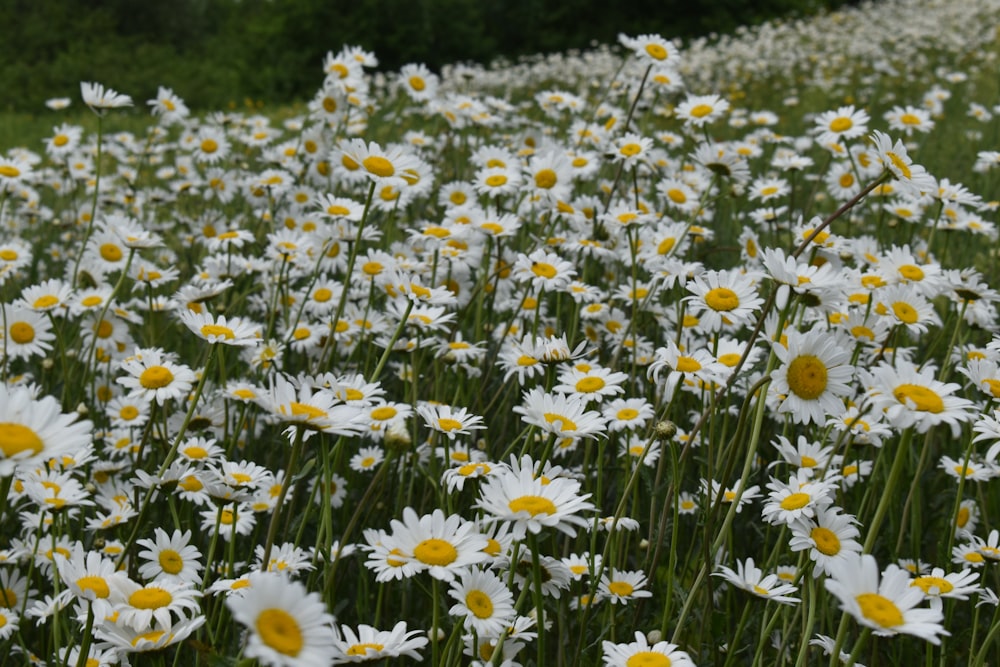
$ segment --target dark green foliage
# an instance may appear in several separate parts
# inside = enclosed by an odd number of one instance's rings
[[[0,111],[37,110],[47,98],[62,96],[78,98],[80,80],[95,80],[132,96],[139,103],[152,97],[160,85],[171,87],[196,109],[225,107],[249,97],[279,103],[308,98],[322,78],[321,63],[326,52],[350,43],[376,52],[383,69],[392,71],[409,62],[422,62],[433,68],[461,61],[487,62],[495,58],[588,48],[595,42],[613,43],[618,34],[658,33],[670,37],[692,37],[785,15],[808,13],[843,4],[845,0],[714,0],[710,3],[691,3],[684,0],[633,0],[616,3],[594,0],[510,0],[488,3],[474,0],[164,0],[6,0],[0,4],[0,41],[7,56],[0,68]]]

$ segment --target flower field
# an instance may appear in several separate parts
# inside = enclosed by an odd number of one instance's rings
[[[115,665],[267,665],[306,667],[353,663],[508,666],[991,665],[1000,659],[1000,435],[1000,303],[997,222],[1000,198],[1000,1],[890,0],[808,19],[776,22],[682,45],[657,35],[622,35],[616,45],[510,63],[378,73],[377,54],[338,45],[317,68],[317,93],[308,104],[278,111],[193,113],[179,91],[163,88],[147,102],[93,81],[51,102],[52,131],[0,152],[0,663],[99,667]]]

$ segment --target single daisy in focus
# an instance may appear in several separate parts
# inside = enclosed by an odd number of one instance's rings
[[[939,609],[916,608],[925,598],[920,586],[911,586],[909,574],[894,564],[890,564],[880,576],[876,559],[872,555],[851,553],[839,562],[831,563],[832,573],[824,582],[826,589],[840,600],[842,610],[854,617],[858,622],[872,629],[876,635],[886,636],[900,634],[910,634],[936,644],[940,644],[940,636],[950,636],[942,625],[943,615]]]
[[[224,315],[215,317],[204,311],[197,313],[188,309],[182,309],[179,318],[184,325],[199,337],[211,343],[219,343],[232,346],[245,347],[256,346],[261,343],[260,332],[260,326],[249,322],[239,317],[232,317],[228,318]]]
[[[961,388],[959,384],[939,382],[935,377],[936,369],[932,366],[920,368],[905,360],[897,359],[895,367],[883,361],[872,370],[859,369],[858,373],[874,404],[875,412],[883,412],[889,424],[901,429],[915,426],[918,432],[923,433],[938,424],[948,424],[957,438],[960,423],[970,421],[976,416],[972,411],[973,403],[966,399],[952,395]]]
[[[420,404],[417,408],[417,413],[424,419],[424,423],[434,431],[445,434],[450,440],[454,440],[459,435],[470,435],[473,430],[486,429],[481,416],[471,414],[464,408],[455,408],[445,405]]]
[[[463,624],[466,630],[473,631],[482,636],[499,636],[514,620],[515,615],[513,595],[500,577],[491,570],[468,569],[460,575],[459,580],[452,582],[449,595],[457,601],[449,610],[449,614],[456,616],[464,616]]]
[[[399,621],[390,631],[381,631],[371,626],[362,624],[357,627],[357,631],[346,625],[334,625],[333,651],[330,657],[316,665],[327,665],[332,657],[332,664],[380,661],[384,659],[405,656],[419,662],[422,656],[417,652],[428,644],[428,639],[425,633],[419,630],[407,631],[406,621]]]
[[[909,585],[919,588],[930,602],[932,608],[940,608],[942,598],[948,598],[966,600],[970,594],[979,591],[983,587],[975,581],[980,577],[978,573],[965,569],[959,572],[945,573],[943,569],[936,567],[929,574],[918,576],[911,581]]]
[[[523,395],[522,404],[514,407],[512,411],[521,415],[524,422],[538,427],[547,432],[560,437],[596,437],[602,434],[605,427],[605,420],[599,412],[586,410],[587,398],[577,394],[562,395],[548,393],[539,388],[533,388]]]
[[[58,400],[50,395],[37,399],[27,387],[9,387],[0,383],[0,477],[10,477],[18,468],[28,469],[42,462],[68,454],[75,455],[91,444],[93,433],[93,423],[86,420],[77,421],[78,413],[63,414]]]
[[[192,534],[190,530],[183,532],[176,530],[170,535],[160,528],[155,528],[155,540],[145,539],[137,541],[137,545],[144,548],[139,553],[139,558],[143,561],[139,569],[139,574],[147,581],[157,579],[190,583],[194,584],[200,581],[203,565],[199,561],[201,554],[196,546],[190,545]]]
[[[656,667],[696,667],[694,663],[686,652],[679,650],[678,646],[664,641],[655,642],[650,644],[643,633],[639,631],[634,632],[635,641],[626,643],[616,643],[606,640],[602,642],[602,657],[605,667],[637,667],[641,666]]]
[[[720,566],[720,571],[711,574],[722,577],[731,584],[766,600],[773,600],[780,603],[789,605],[798,603],[800,599],[786,595],[798,590],[793,584],[782,583],[777,574],[770,574],[764,577],[762,570],[754,565],[754,558],[748,558],[743,562],[736,560],[737,570],[735,571],[725,566]]]
[[[912,162],[903,143],[897,139],[894,143],[888,135],[877,130],[871,135],[876,153],[885,170],[891,172],[904,190],[917,196],[927,193],[936,191],[937,185],[935,180],[922,166]]]
[[[763,304],[763,300],[757,294],[756,288],[751,278],[737,271],[716,271],[712,270],[693,277],[685,286],[693,295],[686,298],[694,314],[700,317],[702,326],[709,331],[717,331],[726,326],[740,326],[748,323],[752,314]]]
[[[730,104],[716,94],[709,95],[689,95],[676,109],[675,114],[684,121],[685,125],[697,127],[702,127],[718,119],[729,110]]]
[[[407,188],[405,174],[407,170],[416,169],[420,164],[405,146],[391,146],[383,149],[379,144],[355,138],[344,142],[340,146],[345,164],[349,162],[362,172],[379,187],[390,186],[396,188]]]
[[[833,143],[839,143],[843,140],[855,138],[865,133],[870,117],[864,110],[857,109],[852,105],[841,107],[834,111],[826,111],[815,118],[815,131],[817,135],[817,142],[824,147]]]
[[[484,551],[488,544],[487,539],[478,532],[475,522],[466,521],[456,514],[446,516],[442,510],[436,509],[431,514],[420,516],[410,506],[403,509],[403,521],[391,520],[392,532],[381,541],[391,554],[395,550],[408,557],[413,566],[411,574],[427,571],[434,578],[451,582],[458,574],[469,566],[489,559],[489,555]]]
[[[790,549],[795,552],[809,550],[810,559],[816,564],[813,571],[814,577],[831,573],[831,563],[842,561],[848,553],[860,553],[863,547],[857,540],[860,534],[855,517],[841,513],[838,507],[825,507],[817,510],[813,518],[801,519],[791,524],[792,536],[789,543]]]
[[[782,365],[772,373],[771,391],[782,397],[778,409],[778,413],[790,413],[794,422],[806,424],[812,423],[825,424],[828,414],[835,414],[842,409],[842,398],[854,392],[850,384],[854,375],[854,368],[850,364],[850,353],[828,331],[814,330],[804,333],[793,330],[786,336],[787,346],[777,343],[773,344],[772,348]]]
[[[626,604],[637,599],[651,597],[653,592],[644,589],[648,580],[642,571],[624,571],[611,568],[602,575],[598,588],[599,593],[605,598],[609,598],[613,604],[621,603]]]
[[[334,620],[318,593],[308,591],[304,586],[281,575],[269,573],[252,573],[249,578],[249,585],[236,594],[225,599],[235,621],[250,630],[244,653],[246,657],[259,659],[262,664],[274,667],[299,667],[329,664],[336,653],[333,633],[330,628]]]
[[[119,93],[98,83],[86,82],[81,82],[81,95],[84,103],[100,116],[109,109],[126,107],[134,105],[130,96]]]
[[[160,348],[137,348],[133,355],[123,361],[121,367],[128,375],[117,378],[117,382],[130,390],[130,395],[150,402],[155,401],[160,405],[173,398],[180,399],[189,393],[195,380],[195,374],[186,366],[174,363],[166,358],[166,354]]]

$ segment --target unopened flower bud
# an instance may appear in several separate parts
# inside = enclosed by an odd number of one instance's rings
[[[676,424],[668,420],[664,420],[657,423],[654,427],[654,437],[661,442],[665,442],[671,440],[676,434],[678,430]]]

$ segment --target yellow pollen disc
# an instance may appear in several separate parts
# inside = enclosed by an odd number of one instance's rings
[[[53,139],[53,145],[60,147],[65,146],[69,141],[69,137],[64,134],[58,134]]]
[[[793,510],[800,509],[810,503],[811,498],[808,494],[799,492],[791,494],[781,501],[780,507],[785,510]]]
[[[735,353],[725,353],[727,354],[720,355],[718,359],[719,362],[728,367],[735,367],[739,361],[742,355]]]
[[[292,337],[296,340],[303,340],[309,338],[311,334],[311,330],[306,327],[299,327],[293,331]]]
[[[671,201],[678,204],[682,204],[686,203],[688,198],[685,193],[681,190],[677,188],[673,188],[668,190],[666,194]],[[668,240],[673,241],[673,238]]]
[[[918,266],[911,264],[899,266],[898,270],[899,274],[905,279],[909,281],[921,281],[925,276],[924,271]]]
[[[897,606],[890,600],[880,595],[873,593],[862,593],[855,598],[864,617],[884,628],[891,628],[904,624],[904,618]]]
[[[142,641],[154,643],[155,644],[166,634],[165,631],[159,630],[155,630],[149,632],[143,633],[136,636],[132,641],[132,646],[138,647]]]
[[[119,417],[127,421],[134,420],[140,414],[138,409],[134,406],[130,405],[125,405],[119,412]]]
[[[558,180],[557,174],[554,170],[546,168],[538,171],[535,175],[534,178],[536,186],[541,189],[550,189],[554,187]]]
[[[218,144],[215,140],[211,139],[204,139],[200,145],[201,151],[208,154],[212,154],[216,152],[219,148]]]
[[[482,619],[489,618],[493,615],[494,607],[491,598],[484,592],[477,590],[473,590],[466,594],[465,602],[468,608],[476,617]]]
[[[634,587],[627,582],[621,581],[610,582],[608,589],[613,595],[617,595],[623,597],[629,597],[634,591]]]
[[[486,553],[494,556],[498,556],[501,552],[502,546],[498,541],[492,538],[487,538],[488,545],[482,550]]]
[[[665,255],[670,253],[676,244],[676,240],[672,237],[668,237],[659,243],[657,247],[657,253],[661,255]]]
[[[131,606],[140,609],[157,609],[169,605],[173,600],[172,595],[164,589],[154,586],[140,589],[130,595],[128,602]]]
[[[968,507],[964,506],[960,508],[957,518],[956,524],[959,528],[963,528],[968,523],[970,516],[970,512]]]
[[[849,173],[845,173],[839,177],[839,185],[843,188],[849,188],[854,185],[855,181],[853,175]]]
[[[523,512],[527,512],[533,517],[540,514],[553,515],[557,512],[556,506],[547,498],[541,496],[531,495],[525,495],[511,500],[508,504],[509,509],[514,513]]]
[[[518,366],[532,366],[538,363],[538,360],[534,358],[527,355],[521,355],[516,362]]]
[[[958,465],[953,467],[954,472],[959,476],[968,477],[975,473],[975,470],[969,467]]]
[[[154,365],[144,370],[139,378],[139,384],[146,389],[159,389],[167,386],[173,381],[174,377],[172,373],[168,368],[158,365]]]
[[[33,308],[41,309],[48,308],[58,303],[59,299],[52,295],[44,295],[35,300],[33,304]]]
[[[485,184],[491,187],[500,187],[506,184],[508,180],[507,176],[500,174],[494,174],[489,176],[485,180]]]
[[[829,123],[829,129],[833,132],[842,133],[852,128],[853,126],[853,121],[847,117],[838,117]]]
[[[29,451],[33,454],[39,454],[44,448],[44,443],[32,429],[20,424],[8,422],[0,422],[0,450],[6,458],[11,458],[22,452]]]
[[[693,107],[690,111],[690,115],[696,118],[702,118],[712,113],[713,109],[711,105],[704,104],[700,104]]]
[[[362,270],[365,274],[373,276],[377,275],[383,271],[385,267],[380,263],[371,261],[366,263],[362,266]]]
[[[773,195],[778,192],[778,188],[775,186],[766,186],[760,190],[762,195],[767,196]]]
[[[639,416],[639,412],[632,408],[623,408],[616,413],[616,419],[623,421],[630,421],[635,419]]]
[[[840,540],[834,532],[824,527],[817,526],[813,528],[810,535],[815,544],[815,548],[821,553],[827,556],[834,556],[840,552],[841,544]]]
[[[531,270],[535,275],[546,279],[551,279],[555,277],[557,273],[556,268],[551,264],[544,262],[537,262],[532,265]]]
[[[640,651],[631,655],[625,663],[625,667],[669,667],[672,663],[669,657],[661,653],[653,651]]]
[[[0,176],[11,178],[16,178],[21,175],[21,171],[15,167],[11,165],[2,165],[0,168]]]
[[[395,169],[392,163],[386,158],[379,156],[369,156],[363,160],[363,165],[368,172],[380,177],[390,177],[394,175]]]
[[[791,361],[787,370],[787,381],[790,391],[803,400],[814,400],[823,394],[827,386],[827,369],[824,363],[817,357],[813,355],[800,355]]]
[[[307,419],[322,418],[327,416],[327,412],[314,406],[294,401],[290,403],[290,411],[293,416],[306,416]]]
[[[559,422],[559,431],[561,432],[577,430],[577,425],[571,420],[562,415],[551,413],[544,413],[543,416],[547,423],[552,424]]]
[[[120,261],[123,256],[121,249],[116,245],[112,243],[105,243],[100,246],[99,253],[105,261],[114,262]]]
[[[904,113],[899,119],[901,123],[905,125],[909,125],[913,126],[920,125],[921,121],[919,117],[913,114],[909,113]]]
[[[80,578],[76,581],[76,585],[83,591],[90,591],[98,598],[104,599],[109,597],[110,593],[109,587],[106,581],[103,577],[94,575],[88,575]]]
[[[212,324],[206,324],[201,327],[200,332],[206,337],[213,336],[222,337],[228,340],[231,340],[235,338],[235,332],[231,329],[224,326]]]
[[[0,260],[11,262],[18,259],[19,255],[16,251],[8,248],[3,248],[5,249],[0,249]]]
[[[461,430],[463,425],[460,421],[449,418],[442,418],[438,420],[438,426],[442,431],[449,432],[456,430]]]
[[[606,384],[604,380],[598,377],[591,376],[580,379],[575,386],[576,390],[582,393],[592,393],[597,392],[604,388]]]
[[[25,322],[15,322],[10,327],[10,337],[15,343],[23,345],[32,342],[35,337],[35,330],[31,325]]]
[[[805,455],[801,456],[801,467],[807,468],[811,468],[816,466],[818,462],[812,457]]]
[[[193,459],[203,459],[207,457],[208,453],[206,449],[202,447],[198,446],[189,446],[183,450],[184,455],[188,458]]]
[[[684,356],[679,356],[676,363],[675,370],[682,373],[693,373],[702,369],[702,365],[697,360],[692,357]]]
[[[233,393],[235,396],[241,399],[248,400],[255,398],[255,393],[249,389],[243,388],[239,388],[241,389],[236,389]]]
[[[758,595],[763,597],[767,597],[771,594],[769,590],[758,585],[753,585],[752,590]]]
[[[662,45],[654,43],[645,45],[645,49],[646,53],[655,60],[665,60],[668,55],[667,50]]]
[[[158,557],[159,564],[164,572],[176,575],[182,571],[184,563],[180,555],[177,551],[170,549],[163,549],[160,553]]]
[[[418,76],[414,75],[409,78],[408,81],[409,84],[415,91],[420,92],[426,89],[426,84],[424,79]]]
[[[731,311],[739,307],[740,303],[738,295],[731,289],[724,287],[717,287],[706,293],[704,299],[707,305],[713,310],[726,312]]]
[[[937,414],[944,410],[944,405],[943,400],[936,392],[929,388],[921,385],[909,384],[902,384],[893,389],[893,396],[901,403],[912,405],[914,409],[918,411],[929,412]]]
[[[369,650],[373,651],[376,653],[381,652],[384,648],[384,644],[372,643],[360,643],[351,645],[346,652],[346,655],[351,656],[366,656]]]
[[[636,143],[629,143],[620,147],[619,152],[623,155],[627,157],[631,157],[636,155],[640,153],[642,149],[640,144]]]
[[[433,566],[445,566],[450,564],[457,559],[458,553],[452,544],[445,540],[435,538],[431,538],[423,541],[414,548],[414,557],[423,563]]]
[[[382,406],[372,410],[370,415],[373,420],[382,421],[391,419],[397,415],[397,410],[390,406]]]
[[[945,578],[929,576],[920,576],[913,580],[909,585],[918,587],[926,594],[930,595],[932,589],[937,589],[936,594],[943,595],[949,593],[954,589],[954,585]]]
[[[281,654],[291,656],[297,656],[305,645],[301,629],[297,620],[290,614],[282,609],[276,608],[270,608],[261,611],[256,620],[255,624],[258,636],[265,645]]]
[[[905,179],[912,179],[912,172],[907,162],[893,152],[889,151],[886,155],[892,163]]]
[[[199,479],[193,475],[189,475],[180,482],[179,486],[186,491],[193,492],[197,492],[203,488],[203,486]]]
[[[314,301],[321,303],[325,303],[331,299],[333,295],[332,291],[326,288],[319,288],[313,293],[313,297]]]
[[[875,335],[873,330],[868,327],[862,325],[858,325],[851,328],[851,334],[856,338],[867,338],[870,340],[874,341]]]

